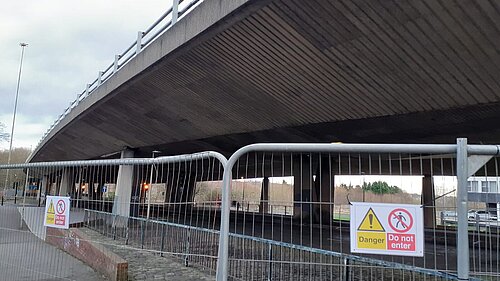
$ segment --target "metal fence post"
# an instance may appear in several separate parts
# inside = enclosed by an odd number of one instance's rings
[[[228,265],[229,229],[230,207],[230,188],[232,177],[232,169],[234,162],[234,158],[233,161],[228,161],[224,168],[222,188],[221,220],[221,229],[219,235],[219,241],[218,260],[216,274],[216,281],[226,281],[228,277]]]
[[[189,260],[190,242],[191,230],[187,230],[185,249],[185,253],[184,264],[186,267],[189,266]]]
[[[98,80],[97,84],[99,87],[102,83],[102,77],[103,73],[104,72],[100,71],[98,73]]]
[[[163,254],[164,248],[165,232],[165,226],[166,225],[162,224],[162,228],[161,241],[160,251],[160,255],[161,257],[165,256]]]
[[[268,280],[271,281],[272,279],[272,266],[273,261],[272,254],[272,246],[273,245],[269,244],[268,253],[268,259],[269,263],[268,268]]]
[[[89,96],[90,92],[90,84],[87,84],[85,90],[85,97]]]
[[[346,281],[350,280],[350,271],[349,260],[348,258],[344,258],[344,271],[343,280]]]
[[[144,34],[143,32],[139,31],[137,37],[136,50],[136,54],[139,54],[141,52],[142,48],[142,38]]]
[[[119,63],[118,63],[121,56],[119,55],[115,55],[115,57],[113,65],[113,73],[116,73],[117,72],[119,67]]]
[[[24,187],[23,192],[22,212],[21,216],[20,227],[21,230],[23,226],[23,221],[25,218],[25,213],[26,195],[26,191],[28,187],[29,183],[29,180],[30,170],[28,167],[26,174],[26,178]]]
[[[178,12],[179,0],[173,0],[172,12],[172,16],[171,25],[173,25],[177,22],[178,16]]]
[[[125,232],[126,232],[125,235],[125,245],[129,245],[129,227],[128,222],[129,224],[128,219],[130,218],[126,218],[127,220],[127,224]]]
[[[457,200],[456,202],[457,206],[457,225],[458,223],[457,232],[457,272],[459,280],[469,280],[469,250],[468,227],[468,205],[467,207],[468,199],[467,183],[468,173],[468,147],[466,138],[457,138]]]
[[[113,230],[113,240],[116,240],[117,230],[117,226],[116,226],[117,224],[116,219],[117,221],[117,216],[118,215],[114,214],[113,223],[112,222]]]
[[[145,231],[144,228],[144,221],[141,220],[141,249],[144,249]]]

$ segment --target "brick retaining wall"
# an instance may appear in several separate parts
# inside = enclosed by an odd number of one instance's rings
[[[127,261],[110,251],[103,245],[92,242],[86,234],[76,228],[71,228],[67,230],[47,227],[46,242],[63,250],[82,261],[97,271],[105,275],[112,281],[128,281],[128,265]]]

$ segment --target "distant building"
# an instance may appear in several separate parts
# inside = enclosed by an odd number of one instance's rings
[[[468,190],[469,192],[490,193],[499,193],[499,183],[500,179],[497,177],[470,177],[468,180]]]
[[[482,202],[486,203],[488,210],[493,213],[497,213],[500,208],[500,191],[499,193],[500,178],[495,176],[496,177],[486,177],[470,177],[468,180],[468,200],[475,202]]]

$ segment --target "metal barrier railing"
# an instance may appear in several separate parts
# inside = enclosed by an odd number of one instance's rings
[[[202,2],[204,0],[174,0],[171,8],[170,8],[163,14],[148,28],[144,32],[138,31],[137,40],[130,45],[120,54],[115,56],[114,61],[106,68],[98,73],[98,77],[90,83],[86,85],[86,87],[77,97],[63,112],[54,122],[43,135],[37,146],[41,144],[54,128],[81,102],[89,96],[120,69],[139,53],[146,48],[156,39],[190,11]]]
[[[213,152],[144,159],[124,159],[0,165],[0,169],[22,169],[28,174],[25,186],[39,186],[17,199],[19,217],[14,224],[26,224],[34,234],[43,239],[44,230],[32,227],[37,221],[34,210],[28,210],[27,205],[41,206],[45,194],[70,195],[73,210],[81,210],[84,225],[101,235],[117,240],[133,251],[145,251],[181,258],[185,263],[202,267],[217,273],[217,280],[315,280],[334,279],[351,280],[374,279],[450,280],[476,278],[498,280],[500,268],[498,204],[499,175],[498,166],[499,145],[467,145],[466,139],[458,139],[457,144],[450,145],[348,144],[255,144],[240,149],[227,160],[220,154]],[[423,209],[423,255],[407,256],[353,253],[350,247],[352,202],[391,203],[421,205]],[[0,230],[11,236],[14,230],[1,224],[13,221],[0,220]],[[0,207],[0,216],[13,212],[9,206]],[[3,203],[12,206],[15,197]],[[19,272],[26,272],[29,268],[25,265]]]
[[[382,279],[399,280],[459,280],[457,276],[444,272],[373,258],[346,254],[283,242],[244,235],[230,233],[230,243],[242,250],[232,255],[232,266],[229,270],[231,277],[240,280],[341,280],[378,280]],[[253,258],[252,264],[248,264],[249,257]]]
[[[200,266],[215,273],[217,258],[219,231],[208,228],[151,219],[132,217],[126,217],[118,216],[112,213],[86,209],[85,214],[84,225],[89,228],[101,234],[112,238],[128,246],[128,249],[132,251],[147,251],[162,255],[166,254],[177,258],[183,261],[186,266],[191,265]],[[128,226],[124,229],[116,226],[125,221]]]

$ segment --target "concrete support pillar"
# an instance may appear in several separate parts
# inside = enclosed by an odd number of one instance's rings
[[[324,224],[328,224],[332,218],[333,210],[334,182],[334,175],[328,158],[322,158],[319,163],[319,167],[317,169],[314,186],[314,194],[313,201],[319,203],[314,205],[314,222],[320,222]]]
[[[186,199],[187,193],[185,193],[186,181],[185,174],[182,172],[178,170],[174,170],[172,173],[171,180],[169,184],[168,183],[169,189],[169,190],[167,198],[167,202],[172,203],[177,203],[184,202]],[[173,205],[174,208],[178,205]]]
[[[42,177],[40,191],[42,192],[44,189],[45,196],[49,195],[49,179],[47,175],[43,175]]]
[[[421,202],[424,206],[424,228],[434,228],[436,223],[435,197],[432,174],[425,174],[423,178],[422,187],[422,198]]]
[[[186,210],[192,207],[194,200],[195,191],[196,185],[196,177],[195,173],[191,173],[189,170],[189,172],[185,174],[181,174],[181,176],[177,190],[178,193],[179,191],[179,196],[177,197],[180,203],[185,203],[180,205],[181,209],[182,210]]]
[[[59,189],[59,196],[69,196],[70,192],[72,192],[73,179],[73,175],[71,169],[67,168],[65,168],[62,173]]]
[[[261,196],[260,200],[259,211],[261,213],[269,213],[269,179],[268,177],[264,177],[262,184]]]
[[[73,198],[76,202],[75,203],[76,208],[78,208],[81,206],[82,190],[82,184],[83,186],[82,179],[82,168],[77,168],[75,175],[75,187],[77,186],[76,190],[75,190]]]
[[[194,196],[195,192],[196,182],[195,174],[194,174],[188,173],[190,174],[185,175],[183,180],[179,191],[181,192],[181,198],[182,202],[186,202],[186,203],[195,201],[194,200]]]
[[[197,183],[196,179],[194,175],[193,174],[190,178],[189,185],[188,202],[192,203],[189,205],[193,205],[194,203],[194,199],[196,188],[196,183]]]
[[[294,206],[293,219],[300,219],[304,222],[309,222],[312,214],[312,208],[311,204],[313,192],[312,191],[313,183],[313,179],[311,163],[311,159],[306,155],[301,155],[294,157],[293,162],[293,171],[292,171],[294,179]]]
[[[37,203],[39,207],[44,203],[45,199],[48,194],[47,192],[48,190],[48,176],[44,175],[43,174],[40,180],[39,178],[39,185],[37,197]],[[41,198],[42,193],[46,196],[43,198]]]
[[[113,207],[113,214],[125,217],[129,217],[130,213],[130,207],[132,191],[133,183],[133,173],[134,167],[130,165],[120,165],[118,172],[117,182],[115,195]],[[129,149],[124,149],[121,153],[121,158],[134,158],[134,151]]]

